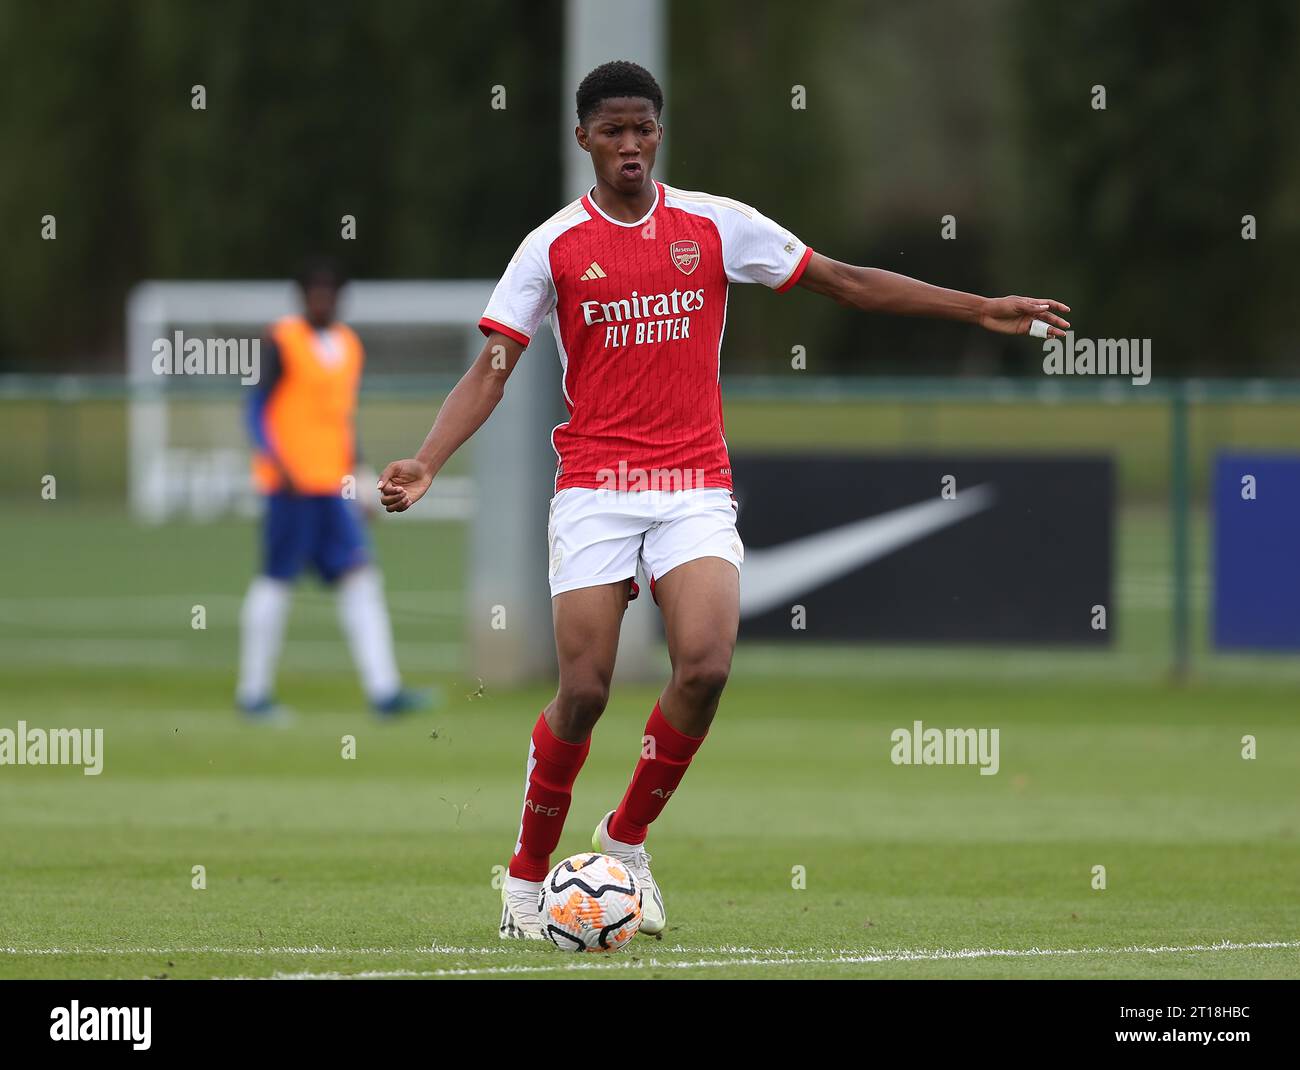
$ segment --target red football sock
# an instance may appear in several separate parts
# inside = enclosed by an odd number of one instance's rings
[[[526,774],[525,800],[518,840],[509,867],[510,876],[531,881],[543,881],[550,869],[550,856],[557,846],[572,797],[572,786],[587,756],[590,746],[590,738],[578,744],[560,740],[550,731],[543,712],[533,729]]]
[[[675,729],[664,717],[657,702],[646,725],[645,736],[654,741],[653,758],[647,758],[644,749],[622,801],[609,822],[608,833],[613,839],[630,844],[640,844],[645,840],[649,826],[660,814],[683,777],[693,757],[706,737],[690,737]]]

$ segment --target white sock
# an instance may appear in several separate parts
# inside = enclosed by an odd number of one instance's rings
[[[349,571],[340,579],[337,589],[337,605],[340,622],[345,634],[365,692],[371,703],[386,700],[399,690],[401,682],[393,651],[392,633],[380,574],[372,565]]]
[[[241,611],[241,652],[237,699],[247,705],[270,698],[291,599],[291,584],[259,574],[249,586]]]

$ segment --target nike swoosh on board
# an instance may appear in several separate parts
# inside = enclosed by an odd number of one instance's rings
[[[982,484],[959,492],[956,499],[924,501],[769,548],[746,550],[740,593],[741,618],[764,613],[839,577],[991,507],[997,496],[992,484]]]

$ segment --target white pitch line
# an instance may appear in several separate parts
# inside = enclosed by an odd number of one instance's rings
[[[515,965],[386,971],[274,973],[272,977],[284,979],[319,979],[425,977],[458,977],[538,973],[624,970],[720,968],[743,966],[832,965],[861,965],[901,962],[1135,954],[1166,955],[1244,950],[1300,949],[1300,940],[1286,941],[1236,942],[1225,940],[1213,944],[1072,948],[998,949],[994,948],[877,950],[833,949],[827,955],[805,950],[736,946],[655,948],[655,954],[674,953],[738,956],[718,959],[664,960],[659,958],[556,962],[552,965]],[[512,953],[513,947],[466,948],[433,945],[419,948],[341,948],[316,945],[299,947],[70,948],[28,948],[0,947],[0,954],[40,956],[113,955],[119,956],[208,954],[258,956],[281,955],[389,956],[394,955],[495,955]]]
[[[715,960],[667,961],[655,959],[557,963],[553,966],[518,965],[417,970],[364,971],[353,974],[334,972],[277,972],[269,979],[286,980],[330,980],[463,977],[562,972],[594,972],[728,968],[749,966],[850,965],[920,961],[940,961],[997,957],[1048,957],[1099,954],[1175,954],[1236,950],[1298,948],[1300,941],[1236,943],[1225,941],[1214,945],[1191,945],[1180,947],[1146,947],[1059,949],[976,949],[888,952],[830,957],[751,957]],[[257,980],[250,977],[235,977],[230,980]]]

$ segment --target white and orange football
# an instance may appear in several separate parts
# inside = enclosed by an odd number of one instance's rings
[[[610,856],[589,852],[566,858],[552,869],[545,879],[539,898],[540,921],[544,936],[562,950],[599,952],[616,951],[626,946],[639,929],[642,918],[642,891],[625,865]]]

